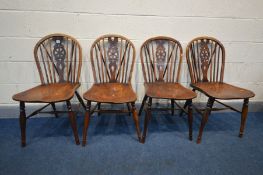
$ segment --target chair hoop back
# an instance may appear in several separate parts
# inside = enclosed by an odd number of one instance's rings
[[[172,38],[163,36],[157,36],[159,37],[154,37],[147,40],[142,44],[140,51],[140,55],[143,73],[144,78],[145,82],[178,82],[180,77],[180,72],[182,60],[182,55],[183,51],[180,42]]]
[[[104,35],[95,40],[91,47],[90,54],[91,61],[94,79],[95,83],[112,83],[116,82],[120,83],[124,83],[126,84],[131,82],[132,75],[135,59],[135,48],[132,42],[127,38],[120,35],[112,34],[107,34],[109,35]]]
[[[39,72],[41,83],[43,84],[67,82],[74,83],[78,83],[81,71],[82,61],[82,49],[78,41],[72,37],[64,34],[57,33],[55,34],[51,34],[44,37],[37,43],[34,49],[34,55],[37,67]]]
[[[224,47],[222,43],[216,39],[211,37],[203,36],[204,37],[200,37],[196,38],[189,42],[186,49],[186,57],[192,83],[203,82],[223,82],[224,73],[225,57],[225,51]]]

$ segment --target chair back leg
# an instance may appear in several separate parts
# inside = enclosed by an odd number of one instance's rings
[[[52,108],[54,112],[55,117],[58,118],[58,115],[56,109],[55,103],[51,103]]]
[[[25,108],[25,104],[24,102],[20,102],[20,115],[19,119],[20,123],[21,135],[21,146],[24,147],[26,146],[26,117]]]
[[[174,115],[174,99],[171,99],[171,114]]]
[[[146,101],[148,97],[145,95],[142,102],[139,112],[139,116],[140,116],[142,112]]]

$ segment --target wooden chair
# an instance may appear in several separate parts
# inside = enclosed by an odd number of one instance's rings
[[[83,96],[85,100],[87,100],[86,114],[85,115],[83,133],[83,140],[82,145],[85,146],[86,144],[87,131],[91,115],[95,112],[101,113],[104,112],[128,112],[131,104],[131,109],[136,128],[137,135],[140,142],[140,132],[138,118],[135,106],[135,102],[137,98],[135,93],[132,88],[131,83],[132,73],[134,65],[135,57],[135,48],[131,41],[123,36],[117,35],[104,35],[95,40],[92,46],[91,45],[90,55],[94,79],[95,82],[92,86]],[[120,104],[128,104],[128,110],[111,110],[101,109],[100,106],[101,103]],[[91,102],[95,102],[97,103],[93,109],[91,109]]]
[[[41,85],[37,86],[33,88],[14,95],[13,100],[20,102],[20,119],[21,137],[21,141],[23,148],[26,144],[26,120],[31,117],[41,112],[45,108],[50,105],[52,106],[54,112],[47,112],[52,113],[57,117],[58,113],[65,111],[57,111],[56,108],[55,103],[65,101],[68,109],[69,118],[74,135],[76,144],[79,144],[79,141],[75,116],[75,115],[72,109],[70,101],[75,94],[82,105],[85,109],[85,106],[80,96],[77,91],[77,88],[80,86],[79,79],[81,71],[82,59],[82,50],[80,45],[78,41],[72,37],[67,35],[61,34],[51,34],[41,39],[36,45],[34,49],[34,55],[39,74],[40,75]],[[26,117],[25,108],[25,103],[47,103],[45,106],[33,112],[33,113]]]
[[[249,99],[256,95],[251,91],[228,84],[223,82],[224,75],[225,59],[225,51],[224,47],[221,42],[214,38],[205,36],[203,37],[199,37],[194,39],[187,45],[186,54],[187,61],[191,79],[191,86],[195,92],[195,90],[199,91],[204,94],[208,97],[208,101],[205,110],[196,109],[202,116],[201,125],[199,129],[199,133],[197,143],[200,143],[201,141],[203,130],[210,114],[212,110],[230,109],[241,113],[241,124],[240,128],[239,137],[243,136],[244,129],[247,116]],[[242,111],[240,111],[230,106],[219,101],[220,100],[231,100],[234,99],[243,99],[244,101]],[[227,108],[212,108],[215,101],[226,107]],[[188,105],[186,102],[185,107]]]
[[[140,115],[142,111],[147,100],[148,99],[144,124],[144,130],[142,138],[142,142],[145,142],[148,126],[148,122],[151,117],[151,107],[153,98],[160,99],[167,99],[171,100],[171,106],[172,114],[174,114],[174,103],[181,109],[183,108],[174,100],[186,100],[188,104],[188,110],[183,110],[188,113],[189,133],[189,139],[192,140],[192,99],[196,97],[196,94],[192,91],[182,86],[179,82],[183,51],[180,43],[176,40],[172,38],[161,36],[158,37],[150,38],[143,43],[140,50],[140,54],[143,73],[144,78],[145,94],[142,104],[140,108]]]

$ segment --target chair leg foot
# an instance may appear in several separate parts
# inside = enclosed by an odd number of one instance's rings
[[[76,118],[74,112],[73,113],[70,101],[65,102],[67,103],[68,113],[69,118],[70,122],[73,132],[75,140],[75,142],[78,146],[80,143],[78,135],[77,127]]]
[[[20,102],[20,115],[19,119],[20,123],[21,135],[21,146],[24,147],[26,146],[26,117],[25,108],[25,104],[24,102]]]
[[[241,122],[239,136],[241,139],[243,136],[244,130],[247,117],[248,109],[248,107],[249,99],[244,99],[242,110],[241,118]]]
[[[91,102],[89,101],[88,100],[85,114],[84,123],[83,132],[82,145],[83,146],[85,146],[87,141],[87,131],[89,126],[90,118],[90,110]]]

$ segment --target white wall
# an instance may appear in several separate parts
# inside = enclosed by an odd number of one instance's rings
[[[89,87],[92,82],[91,69],[89,68],[88,55],[89,48],[92,42],[102,34],[115,33],[123,35],[131,39],[135,44],[137,51],[137,60],[134,73],[133,85],[138,95],[140,101],[144,93],[143,84],[143,78],[141,74],[141,68],[138,55],[140,46],[144,40],[150,37],[158,35],[164,35],[173,37],[180,41],[185,49],[186,43],[193,38],[202,35],[207,35],[215,37],[222,41],[226,49],[226,62],[225,81],[229,83],[253,90],[257,94],[253,101],[263,101],[263,0],[240,0],[236,1],[226,0],[152,0],[145,1],[139,0],[112,0],[108,1],[90,0],[0,0],[0,105],[10,105],[15,103],[11,98],[14,93],[24,90],[40,83],[37,71],[33,61],[33,48],[36,42],[42,37],[50,33],[59,32],[71,35],[78,39],[82,44],[84,55],[84,61],[81,81],[83,82],[80,91],[83,92]],[[182,81],[185,85],[189,83],[188,72],[184,65]]]

